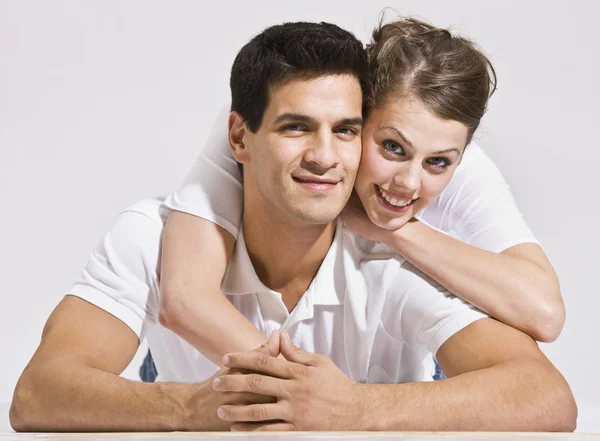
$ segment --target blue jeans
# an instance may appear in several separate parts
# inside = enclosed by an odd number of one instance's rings
[[[152,357],[150,350],[149,350],[143,361],[142,365],[140,366],[139,373],[140,377],[143,382],[154,382],[158,374],[157,370]]]
[[[154,382],[156,378],[158,373],[151,354],[150,350],[149,350],[140,368],[139,373],[140,377],[143,382]],[[446,377],[438,363],[434,358],[435,364],[435,374],[433,378],[435,380],[441,380],[446,378]]]
[[[447,378],[445,374],[443,372],[439,364],[435,358],[434,357],[435,367],[435,373],[433,377],[434,380],[442,380]]]

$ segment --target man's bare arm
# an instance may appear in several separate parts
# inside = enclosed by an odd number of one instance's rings
[[[222,406],[223,419],[233,422],[238,430],[391,430],[414,431],[573,431],[576,425],[577,409],[571,392],[565,380],[541,352],[531,337],[492,319],[485,318],[477,321],[455,334],[438,350],[437,357],[444,371],[453,377],[443,381],[399,384],[359,384],[346,377],[329,358],[304,351],[292,345],[289,338],[281,338],[281,351],[287,361],[249,352],[229,354],[224,364],[229,367],[257,371],[267,375],[222,376],[217,391],[250,391],[277,396],[276,404],[244,406]],[[274,424],[263,421],[283,420]]]
[[[230,426],[217,418],[216,413],[218,398],[210,386],[210,381],[198,385],[159,383],[140,383],[119,377],[120,372],[126,367],[133,357],[139,344],[137,336],[122,322],[108,313],[77,297],[66,296],[54,311],[45,326],[41,344],[20,378],[16,387],[10,412],[10,424],[17,431],[151,431],[174,430],[227,430]]]
[[[545,357],[530,336],[492,319],[481,319],[452,336],[438,351],[437,358],[443,370],[450,378],[444,381],[395,385],[365,385],[362,400],[366,409],[374,409],[368,413],[370,421],[369,428],[382,430],[505,431],[572,431],[576,428],[577,409],[571,390],[563,377]]]

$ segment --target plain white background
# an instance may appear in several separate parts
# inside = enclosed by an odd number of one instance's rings
[[[92,250],[121,209],[142,198],[174,191],[192,163],[218,109],[227,101],[229,68],[239,47],[266,26],[286,21],[330,21],[343,26],[366,42],[383,8],[391,5],[402,15],[415,15],[475,39],[492,59],[498,72],[499,87],[476,139],[502,169],[529,224],[537,235],[558,272],[569,317],[559,341],[542,348],[571,383],[580,407],[579,430],[600,431],[600,391],[598,343],[600,303],[597,286],[600,213],[596,196],[600,186],[600,157],[597,131],[600,123],[600,38],[596,30],[597,3],[580,1],[452,1],[260,1],[40,1],[0,1],[0,337],[2,360],[0,367],[0,403],[9,403],[16,380],[37,346],[46,317],[68,289]]]

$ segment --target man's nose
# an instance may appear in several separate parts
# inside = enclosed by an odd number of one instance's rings
[[[339,163],[339,156],[333,133],[324,133],[318,132],[310,142],[310,144],[304,156],[304,160],[309,164],[325,171],[336,167]]]

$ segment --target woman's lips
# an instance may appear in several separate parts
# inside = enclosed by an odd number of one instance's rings
[[[398,199],[389,195],[382,188],[375,184],[375,192],[377,199],[382,206],[387,209],[396,213],[404,213],[410,210],[414,204],[419,198],[408,200],[409,199],[404,200]],[[403,203],[406,203],[406,205],[398,205]]]

